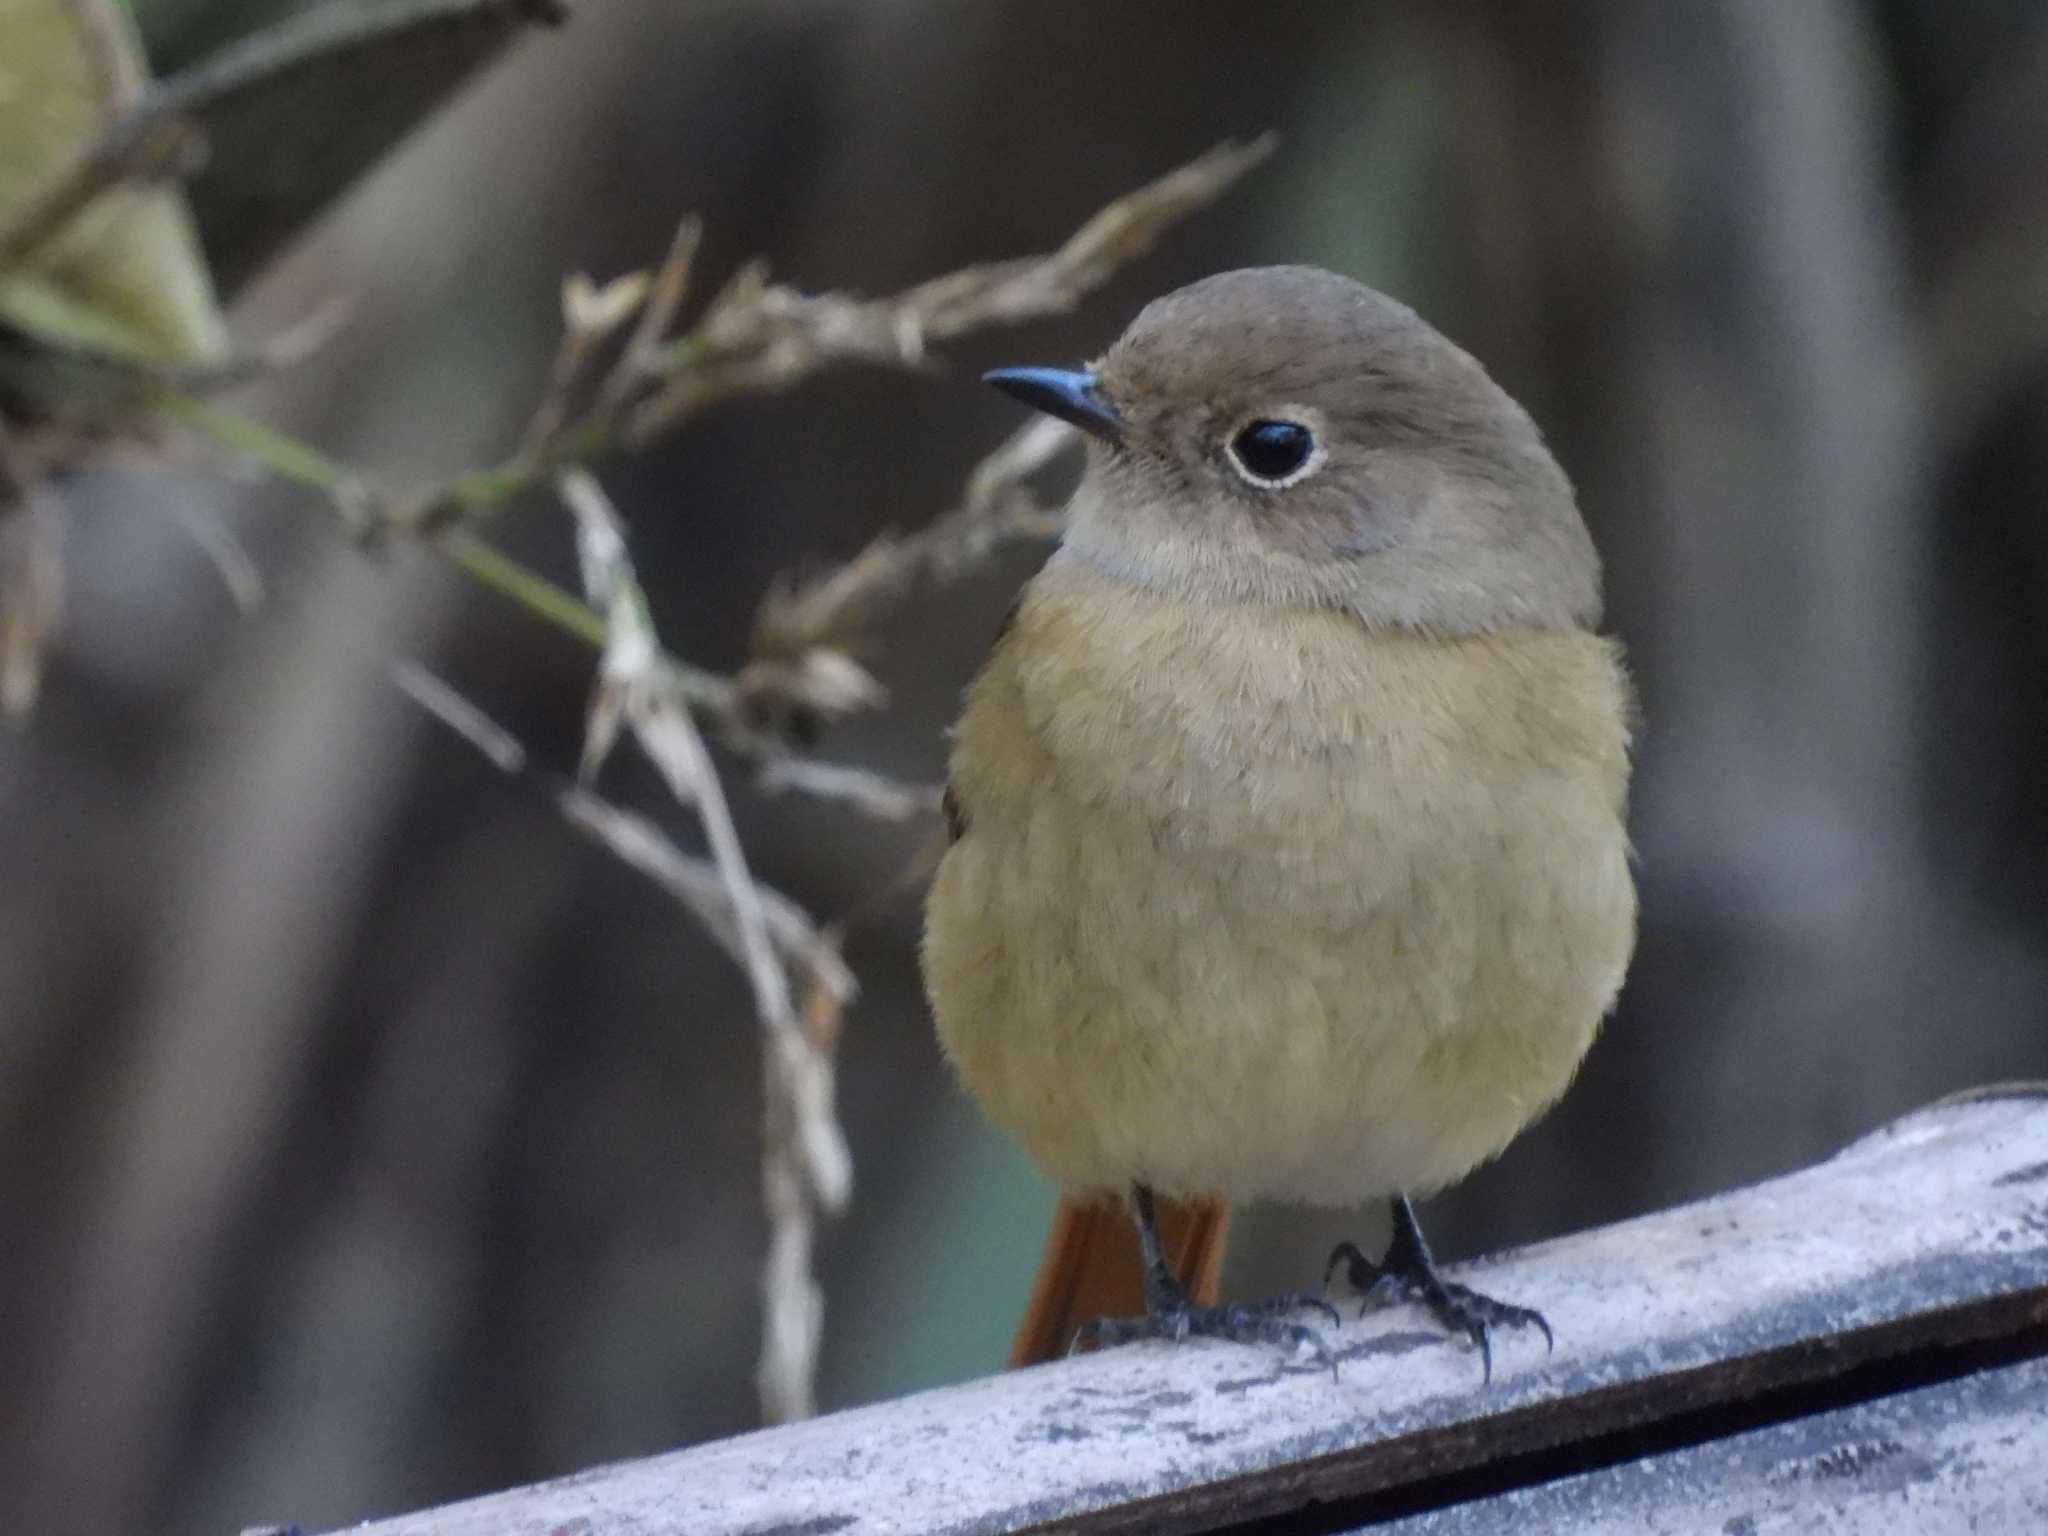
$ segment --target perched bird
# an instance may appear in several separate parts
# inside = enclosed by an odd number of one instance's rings
[[[1103,1247],[1088,1202],[1127,1193],[1142,1257],[1144,1316],[1102,1321],[1097,1341],[1202,1335],[1323,1347],[1292,1315],[1319,1296],[1217,1307],[1189,1294],[1187,1278],[1212,1280],[1220,1201],[1393,1202],[1394,1240],[1379,1264],[1346,1243],[1330,1259],[1357,1286],[1416,1300],[1491,1358],[1489,1329],[1545,1320],[1441,1279],[1409,1204],[1490,1159],[1563,1093],[1617,994],[1633,946],[1636,906],[1624,820],[1632,705],[1618,644],[1600,635],[1600,567],[1568,481],[1526,413],[1468,356],[1402,304],[1348,279],[1303,266],[1225,272],[1161,298],[1088,370],[1002,369],[989,382],[1093,435],[1062,544],[1026,589],[968,697],[951,765],[948,848],[929,896],[923,968],[943,1047],[968,1090],[1070,1197],[1059,1233],[1078,1264]],[[1195,1201],[1181,1239],[1201,1277],[1176,1276],[1158,1229],[1157,1196]],[[1039,1307],[1057,1310],[1090,1292],[1055,1251],[1039,1281]]]

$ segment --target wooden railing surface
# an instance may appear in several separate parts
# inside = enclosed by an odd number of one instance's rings
[[[1465,1267],[1466,1280],[1545,1311],[1558,1331],[1554,1355],[1525,1334],[1498,1341],[1493,1384],[1482,1386],[1479,1362],[1405,1307],[1344,1321],[1337,1375],[1226,1344],[1139,1345],[995,1377],[362,1526],[365,1536],[861,1536],[1023,1530],[1186,1532],[1637,1533],[2048,1533],[2048,1090],[2022,1086],[1947,1102],[1898,1122],[1824,1163],[1785,1178]]]

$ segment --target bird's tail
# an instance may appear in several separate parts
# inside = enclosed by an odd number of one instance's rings
[[[1079,1328],[1096,1318],[1141,1316],[1145,1309],[1143,1276],[1133,1224],[1120,1202],[1062,1196],[1027,1308],[1017,1332],[1008,1363],[1015,1368],[1065,1356]],[[1221,1200],[1186,1201],[1161,1200],[1157,1208],[1162,1241],[1175,1274],[1198,1306],[1216,1303],[1229,1225],[1229,1206]]]

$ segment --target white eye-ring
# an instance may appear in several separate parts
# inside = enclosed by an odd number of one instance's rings
[[[1232,434],[1225,453],[1234,470],[1251,485],[1263,490],[1278,490],[1294,485],[1319,470],[1327,455],[1321,438],[1319,414],[1299,406],[1287,406],[1247,419]]]

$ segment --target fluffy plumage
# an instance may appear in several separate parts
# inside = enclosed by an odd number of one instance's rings
[[[1580,631],[1528,631],[1443,640],[1369,629],[1345,613],[1181,604],[1124,586],[1063,554],[1033,583],[1008,636],[972,691],[953,771],[967,830],[942,863],[930,900],[925,969],[943,1044],[969,1090],[1061,1185],[1349,1204],[1380,1194],[1434,1190],[1494,1154],[1564,1090],[1619,985],[1632,943],[1634,906],[1622,820],[1627,765],[1626,688],[1612,643]]]
[[[943,1045],[968,1089],[1063,1187],[1345,1204],[1445,1185],[1495,1153],[1564,1090],[1617,992],[1633,944],[1635,909],[1624,824],[1630,701],[1617,646],[1598,635],[1599,566],[1566,481],[1526,414],[1465,354],[1392,299],[1312,268],[1225,273],[1150,306],[1094,370],[1123,440],[1093,447],[1064,546],[1035,580],[968,700],[952,768],[957,833],[929,897],[925,971]],[[1264,417],[1312,425],[1319,455],[1299,482],[1274,490],[1249,481],[1227,457],[1234,433]]]

